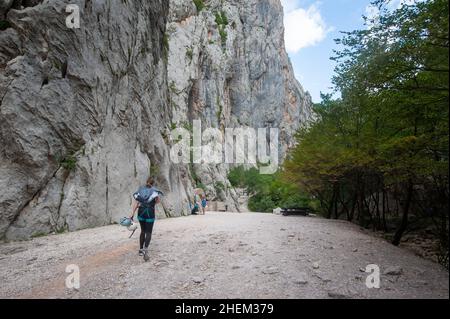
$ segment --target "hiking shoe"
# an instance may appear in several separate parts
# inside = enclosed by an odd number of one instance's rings
[[[139,249],[139,256],[144,256],[144,249]]]
[[[143,249],[143,257],[145,262],[146,262],[150,259],[148,249]]]

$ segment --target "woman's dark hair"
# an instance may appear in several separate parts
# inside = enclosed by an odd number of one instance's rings
[[[153,177],[149,177],[146,182],[146,186],[152,187],[154,183],[154,181]]]

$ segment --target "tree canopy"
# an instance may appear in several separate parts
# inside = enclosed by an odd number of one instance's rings
[[[448,264],[448,141],[449,79],[448,60],[448,0],[432,0],[403,5],[395,10],[389,10],[388,1],[379,0],[372,3],[380,10],[377,18],[366,18],[367,29],[343,33],[341,38],[335,41],[342,47],[332,58],[337,64],[333,81],[340,98],[334,100],[331,95],[323,95],[321,103],[314,107],[319,119],[310,128],[299,131],[297,135],[297,145],[290,153],[283,167],[281,178],[319,201],[321,210],[327,217],[342,218],[358,222],[364,226],[387,231],[394,227],[392,242],[398,246],[402,236],[412,221],[431,226],[440,238],[442,262]]]

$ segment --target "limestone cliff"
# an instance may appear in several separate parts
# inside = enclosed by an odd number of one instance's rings
[[[151,170],[157,167],[160,187],[167,191],[165,211],[160,214],[182,213],[189,179],[183,185],[182,168],[170,165],[168,149],[161,134],[163,126],[170,121],[170,110],[167,103],[167,86],[164,37],[168,5],[166,0],[135,1],[70,1],[79,5],[81,12],[81,29],[66,28],[66,1],[50,0],[24,7],[19,5],[4,9],[9,26],[0,32],[0,138],[1,142],[0,165],[0,237],[15,239],[46,233],[92,227],[107,224],[130,212],[130,193],[142,182]]]
[[[201,119],[203,127],[227,128],[232,127],[245,127],[260,128],[272,127],[280,129],[280,157],[284,156],[287,150],[293,143],[293,136],[300,126],[312,120],[311,97],[301,86],[295,78],[284,44],[283,10],[279,0],[212,0],[208,1],[170,0],[169,22],[167,28],[170,49],[168,67],[169,94],[173,112],[172,122],[179,126],[190,122],[194,119]],[[199,182],[206,187],[210,198],[215,196],[226,201],[229,207],[236,209],[236,196],[226,179],[227,165],[194,165],[193,169]],[[214,186],[218,182],[226,187]]]
[[[293,132],[311,117],[310,98],[294,78],[291,65],[284,49],[282,11],[279,0],[215,0],[209,1],[175,0],[162,0],[139,1],[85,0],[69,1],[80,8],[81,24],[79,29],[68,29],[65,23],[67,2],[60,0],[36,1],[0,0],[0,239],[15,240],[52,232],[69,231],[108,224],[129,213],[131,193],[150,174],[157,177],[158,186],[165,192],[162,208],[157,212],[160,217],[188,214],[188,197],[197,181],[205,185],[210,195],[226,201],[231,209],[238,209],[234,192],[228,186],[225,166],[196,166],[172,164],[169,158],[170,143],[166,134],[175,125],[183,125],[195,119],[201,119],[205,127],[231,127],[243,125],[254,127],[279,127],[281,131],[280,143],[283,153],[292,142]]]

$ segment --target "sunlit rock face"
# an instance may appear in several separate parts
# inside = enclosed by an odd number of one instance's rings
[[[171,0],[170,5],[169,21],[167,27],[170,51],[168,65],[169,96],[173,111],[172,122],[180,126],[192,123],[192,119],[201,119],[203,128],[211,127],[223,130],[232,127],[270,128],[279,128],[279,157],[283,158],[288,148],[293,145],[295,131],[313,119],[311,98],[294,77],[293,69],[286,52],[284,43],[283,10],[279,0],[218,0],[204,1],[205,7],[199,11],[192,0]],[[194,165],[195,175],[207,189],[210,196],[222,198],[231,206],[235,205],[236,197],[233,191],[229,191],[228,182],[226,178],[227,165]],[[214,186],[216,182],[226,184],[226,192]]]
[[[110,1],[70,1],[80,7],[80,29],[69,29],[66,25],[66,0],[37,1],[0,0],[0,212],[0,238],[8,240],[24,239],[53,232],[70,231],[109,224],[130,213],[131,193],[151,174],[155,176],[159,187],[166,194],[158,210],[158,217],[179,216],[189,214],[189,198],[196,184],[204,185],[209,198],[224,201],[230,210],[239,210],[238,198],[226,179],[227,165],[200,165],[174,164],[169,155],[173,142],[168,138],[171,128],[189,125],[195,119],[201,120],[203,128],[214,127],[223,131],[226,127],[280,128],[280,158],[292,144],[294,132],[311,119],[311,99],[296,80],[284,48],[282,8],[278,0],[204,1],[205,7],[199,12],[192,0]]]

